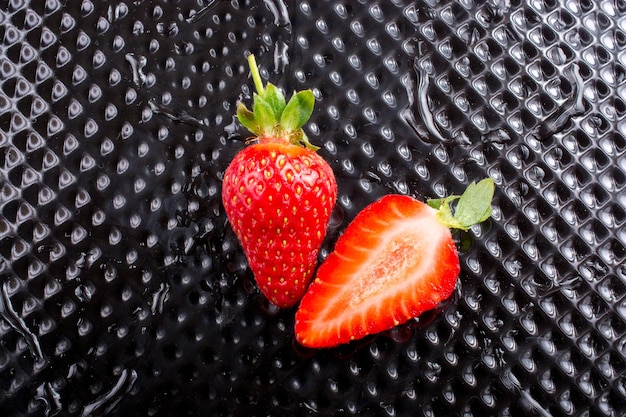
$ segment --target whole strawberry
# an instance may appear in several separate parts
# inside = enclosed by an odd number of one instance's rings
[[[302,128],[311,115],[314,107],[314,97],[311,90],[296,92],[288,102],[279,88],[271,84],[263,85],[254,56],[250,55],[248,60],[256,89],[252,111],[242,104],[238,103],[237,114],[239,122],[254,134],[254,143],[238,153],[225,171],[222,189],[222,200],[231,225],[241,243],[259,288],[272,303],[280,307],[290,307],[300,300],[304,294],[317,264],[317,257],[337,195],[337,185],[332,169],[316,152],[317,148],[310,144]]]

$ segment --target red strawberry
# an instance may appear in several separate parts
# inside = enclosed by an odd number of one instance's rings
[[[311,347],[330,347],[389,329],[435,307],[453,293],[460,270],[459,257],[449,228],[469,229],[472,225],[486,220],[491,214],[491,201],[494,191],[493,180],[487,179],[477,184],[471,184],[463,195],[430,201],[426,204],[407,196],[389,195],[366,207],[353,221],[338,240],[334,250],[322,264],[296,312],[295,332],[297,340],[303,345]],[[456,207],[453,214],[450,205],[453,201]]]
[[[231,225],[241,243],[259,288],[272,303],[280,307],[290,307],[301,299],[312,277],[317,261],[317,257],[337,195],[337,185],[332,169],[315,151],[301,128],[313,112],[314,98],[311,90],[296,92],[287,103],[280,89],[270,83],[263,87],[254,56],[249,55],[249,64],[258,93],[254,94],[253,112],[239,102],[237,114],[241,123],[255,134],[254,143],[238,153],[225,171],[222,189],[222,200]]]

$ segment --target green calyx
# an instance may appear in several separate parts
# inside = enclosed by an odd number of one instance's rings
[[[443,198],[428,200],[427,204],[431,207],[437,210],[436,216],[440,222],[449,228],[454,229],[467,230],[473,226],[486,220],[490,217],[492,212],[491,205],[495,187],[492,178],[485,178],[479,182],[470,184],[461,196],[455,195]],[[454,204],[454,210],[451,208]]]
[[[315,151],[319,148],[311,144],[302,128],[312,114],[315,100],[313,93],[310,89],[294,93],[288,102],[280,89],[271,83],[263,85],[255,58],[252,54],[248,56],[248,61],[255,87],[257,91],[253,97],[253,107],[251,111],[240,101],[237,108],[237,117],[240,123],[258,137],[265,138],[283,139],[294,144],[300,144]]]

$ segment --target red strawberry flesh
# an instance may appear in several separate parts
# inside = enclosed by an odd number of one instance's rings
[[[330,254],[318,270],[316,278],[305,295],[296,314],[295,330],[297,339],[301,344],[311,347],[330,347],[389,329],[435,307],[443,300],[449,297],[454,289],[460,269],[458,254],[449,229],[435,218],[438,211],[410,197],[398,195],[388,195],[367,207],[357,216],[337,242],[334,252]]]

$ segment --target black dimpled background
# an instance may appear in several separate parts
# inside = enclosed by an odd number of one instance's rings
[[[626,8],[624,1],[378,1],[117,1],[3,0],[0,11],[0,416],[500,416],[624,416],[626,412]],[[318,103],[306,131],[336,172],[340,193],[321,257],[330,251],[337,237],[359,210],[386,193],[403,193],[423,199],[461,192],[469,182],[490,176],[497,185],[492,220],[456,236],[463,269],[454,297],[438,309],[390,331],[333,350],[307,350],[293,341],[293,310],[277,310],[260,295],[220,203],[221,175],[248,136],[234,118],[236,102],[250,100],[252,86],[245,57],[254,52],[264,78],[288,90],[313,88]]]

